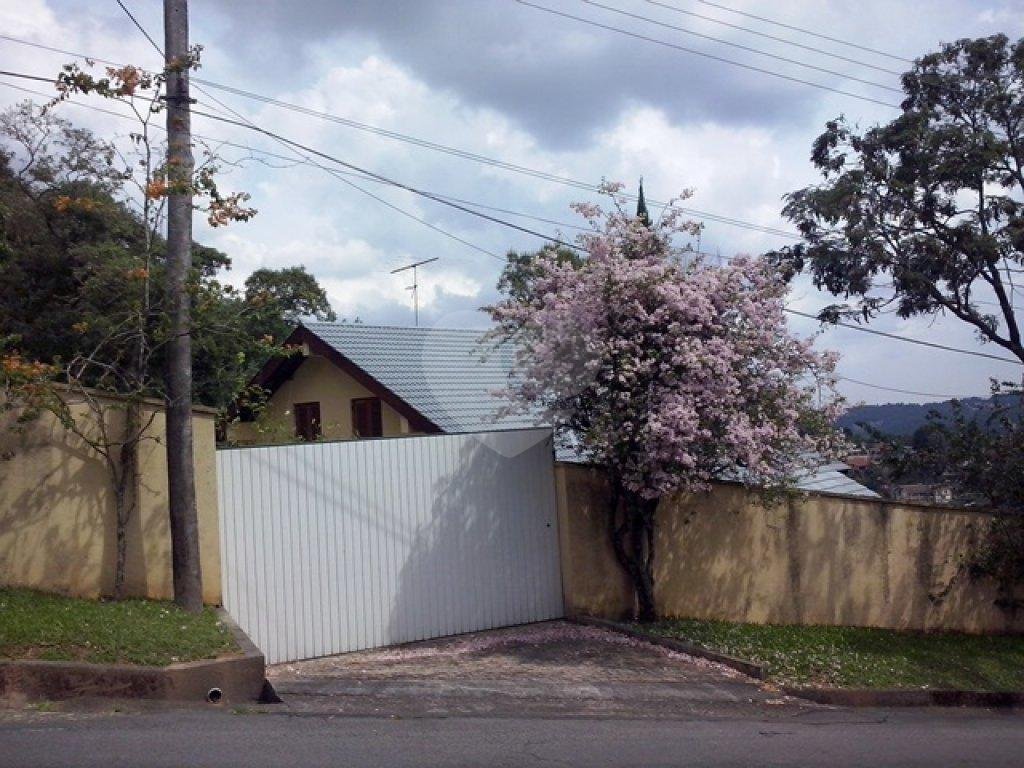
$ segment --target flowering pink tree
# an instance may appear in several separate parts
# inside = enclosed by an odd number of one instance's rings
[[[529,267],[529,290],[518,290],[490,309],[502,337],[514,337],[520,342],[512,408],[539,411],[589,459],[608,469],[614,490],[609,533],[618,559],[635,586],[641,620],[655,617],[653,562],[656,507],[660,498],[670,493],[707,491],[713,478],[730,478],[767,488],[784,487],[806,465],[834,452],[839,439],[832,427],[840,403],[833,389],[835,357],[814,351],[811,342],[789,334],[783,313],[786,282],[765,263],[741,256],[724,266],[711,265],[671,243],[677,233],[692,233],[697,225],[670,212],[649,227],[618,204],[610,214],[590,204],[575,206],[595,230],[579,239],[585,258],[568,260],[553,249],[539,252]]]

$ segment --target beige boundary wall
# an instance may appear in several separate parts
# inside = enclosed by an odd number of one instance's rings
[[[990,583],[972,581],[962,572],[961,561],[990,519],[984,513],[826,495],[810,495],[764,507],[753,493],[738,485],[719,484],[708,494],[676,497],[663,502],[658,511],[655,557],[656,603],[664,616],[717,619],[753,623],[847,625],[929,630],[944,629],[977,632],[1024,632],[1024,615],[1013,618],[993,604],[995,589]],[[617,563],[608,540],[607,521],[608,486],[600,470],[561,463],[556,468],[564,594],[567,613],[619,618],[632,614],[632,592]]]
[[[115,513],[109,477],[102,459],[83,441],[69,432],[49,413],[27,424],[21,433],[10,429],[15,414],[0,415],[0,585],[25,587],[90,598],[112,593],[115,551]],[[131,595],[165,599],[173,597],[170,553],[164,411],[160,404],[146,403],[143,422],[156,412],[148,433],[161,438],[140,443],[139,508],[129,524],[127,547],[127,588]],[[221,580],[215,451],[214,411],[197,407],[194,414],[196,485],[205,603],[221,603]],[[108,422],[115,430],[123,415],[121,408],[108,409]],[[78,419],[88,419],[90,411],[82,404],[71,405]]]

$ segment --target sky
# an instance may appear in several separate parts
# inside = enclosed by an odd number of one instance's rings
[[[759,254],[795,241],[772,230],[794,231],[781,214],[783,195],[819,180],[809,160],[811,144],[828,120],[843,115],[864,128],[897,116],[899,74],[913,58],[954,39],[1001,33],[1024,36],[1024,1],[882,0],[843,1],[687,0],[365,0],[292,2],[233,0],[196,0],[191,3],[191,39],[204,46],[201,78],[335,117],[331,121],[207,86],[193,93],[197,110],[229,114],[408,185],[491,208],[479,210],[551,236],[573,237],[581,222],[568,206],[574,201],[598,199],[596,193],[466,158],[469,153],[594,186],[603,179],[622,181],[632,190],[642,176],[649,200],[666,201],[688,188],[694,194],[685,204],[705,226],[699,248],[723,256]],[[495,284],[508,249],[535,250],[544,241],[395,188],[327,172],[327,161],[296,154],[267,136],[196,115],[192,128],[224,158],[221,188],[248,191],[259,214],[249,222],[212,230],[197,216],[196,239],[226,252],[234,265],[224,279],[239,286],[254,269],[304,264],[324,286],[339,318],[378,324],[413,324],[409,274],[390,274],[395,267],[437,257],[419,271],[420,325],[440,327],[486,327],[488,320],[478,309],[496,299]],[[821,332],[817,344],[841,352],[840,389],[851,403],[919,402],[987,393],[990,378],[1019,377],[1019,366],[917,346],[851,330],[830,328]],[[101,59],[159,68],[159,55],[113,0],[0,0],[0,34]],[[961,322],[943,318],[886,318],[870,327],[917,339],[996,353]],[[50,76],[74,57],[0,39],[0,68]],[[107,138],[125,141],[131,122],[66,103],[60,113]],[[800,277],[793,285],[788,306],[811,313],[834,300]],[[162,5],[155,0],[123,0],[142,25],[162,44]],[[0,108],[34,97],[0,84]],[[790,326],[801,336],[820,332],[817,322],[793,317]],[[48,88],[0,76],[0,83]],[[772,23],[727,11],[723,6],[777,22]],[[912,391],[901,395],[859,382]],[[756,225],[752,228],[723,223],[722,217]]]

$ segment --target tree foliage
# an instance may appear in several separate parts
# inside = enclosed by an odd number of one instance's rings
[[[103,363],[84,372],[84,384],[124,394],[135,389],[148,396],[161,396],[164,328],[164,239],[147,226],[142,192],[148,185],[140,178],[132,182],[133,162],[109,144],[52,113],[26,103],[0,114],[0,333],[24,360],[65,367],[87,351]],[[280,345],[297,319],[303,316],[334,317],[322,289],[302,267],[256,271],[241,292],[218,278],[232,264],[226,254],[197,243],[193,247],[193,271],[190,282],[195,314],[195,398],[205,405],[224,409],[268,356],[281,352]],[[133,373],[136,382],[104,380],[102,370],[127,370],[127,357],[136,353],[139,332],[150,346],[144,371]],[[142,318],[143,329],[129,328],[129,320]],[[141,194],[129,195],[133,184]],[[147,199],[158,206],[159,197]]]
[[[548,248],[530,261],[527,291],[517,283],[491,311],[501,337],[518,339],[520,350],[511,392],[517,407],[542,414],[585,456],[608,469],[617,495],[609,530],[620,561],[634,581],[644,619],[654,615],[652,563],[655,509],[658,499],[670,492],[707,490],[712,479],[731,477],[750,484],[782,486],[819,454],[831,454],[838,436],[831,426],[838,402],[833,389],[834,357],[816,353],[810,340],[798,340],[788,332],[782,311],[786,282],[764,262],[742,257],[719,269],[671,245],[675,234],[694,232],[695,225],[668,214],[650,227],[618,206],[609,214],[590,204],[575,207],[591,224],[594,232],[579,239],[586,258],[568,259]]]
[[[168,189],[147,129],[150,112],[142,111],[139,131],[131,135],[129,154],[47,111],[26,103],[0,114],[0,341],[0,410],[18,409],[21,421],[48,410],[106,464],[115,501],[116,523],[115,596],[122,596],[125,581],[126,533],[138,497],[138,449],[142,441],[160,439],[150,429],[155,409],[143,407],[146,398],[163,399],[167,348],[171,333],[167,315],[166,242],[161,233],[162,212]],[[285,273],[276,297],[252,299],[217,279],[220,271],[230,266],[228,257],[214,249],[193,244],[187,287],[194,305],[194,395],[198,401],[224,410],[267,356],[282,352],[282,326],[304,310],[330,311],[311,276],[297,282],[292,270]],[[220,222],[235,215],[242,197],[221,195],[202,175],[214,166],[208,162],[197,177],[209,196],[208,213]],[[274,282],[275,272],[265,270],[264,281]]]
[[[997,604],[1014,609],[1020,606],[1014,595],[1015,587],[1024,583],[1024,390],[1015,383],[994,384],[990,409],[984,418],[968,412],[955,400],[949,418],[936,413],[930,421],[926,440],[914,441],[913,450],[901,450],[897,460],[887,462],[889,471],[899,478],[922,476],[941,479],[955,488],[960,499],[992,511],[995,516],[966,562],[970,576],[993,579],[999,588]]]
[[[790,193],[783,213],[796,224],[806,242],[772,254],[792,271],[809,270],[816,285],[848,300],[825,309],[821,319],[833,321],[844,315],[868,319],[891,308],[901,317],[948,313],[974,327],[982,340],[998,345],[1024,361],[1024,346],[1014,304],[1014,282],[1020,278],[1024,247],[1024,39],[1012,44],[1004,35],[959,40],[919,59],[901,81],[905,92],[901,115],[891,122],[861,132],[842,117],[829,122],[813,147],[811,158],[825,182]]]

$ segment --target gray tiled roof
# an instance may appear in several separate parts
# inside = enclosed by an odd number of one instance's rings
[[[850,467],[840,461],[826,466],[819,467],[797,478],[797,487],[801,490],[812,492],[859,496],[873,498],[882,498],[879,494],[842,473]]]
[[[493,393],[507,388],[515,350],[508,344],[496,349],[492,343],[483,343],[481,330],[399,327],[344,323],[308,322],[303,325],[353,362],[446,432],[465,432],[492,429],[506,429],[537,426],[535,420],[526,414],[494,418],[507,401]]]
[[[498,410],[508,402],[494,394],[508,387],[515,352],[511,344],[498,347],[484,342],[481,330],[399,327],[344,323],[307,322],[303,325],[365,371],[446,432],[463,432],[534,427],[538,420],[527,414],[497,417]],[[845,465],[838,463],[823,466],[797,480],[801,490],[871,497],[878,497],[876,493],[841,473]],[[581,461],[572,448],[560,447],[557,453],[558,461]]]

